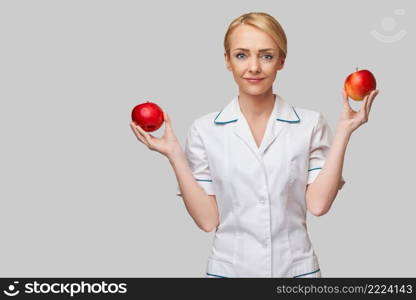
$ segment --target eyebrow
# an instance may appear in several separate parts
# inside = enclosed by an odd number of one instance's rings
[[[260,49],[259,52],[262,52],[272,50],[278,50],[274,48],[267,48],[265,49]],[[238,50],[247,51],[249,52],[249,49],[241,48],[237,48],[232,51],[234,51]]]

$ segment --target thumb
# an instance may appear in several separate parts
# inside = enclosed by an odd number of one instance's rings
[[[343,104],[345,108],[350,109],[351,109],[348,98],[348,95],[344,87],[341,92],[342,92]]]
[[[164,121],[167,123],[171,123],[171,121],[166,111],[164,110],[163,109],[163,113]]]
[[[163,114],[165,123],[166,123],[166,127],[170,130],[172,126],[171,127],[172,123],[171,120],[169,116],[165,110],[163,110]]]

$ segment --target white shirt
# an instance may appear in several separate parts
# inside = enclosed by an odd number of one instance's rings
[[[284,100],[281,96],[274,94],[276,99],[260,147],[257,146],[248,124],[240,109],[237,95],[221,111],[207,114],[195,120],[188,131],[185,147],[185,153],[196,181],[210,195],[216,195],[220,218],[206,268],[206,277],[321,277],[320,267],[308,234],[306,224],[306,215],[307,211],[305,198],[306,186],[314,181],[324,164],[333,138],[330,127],[320,112],[294,107]],[[343,176],[339,188],[340,190],[345,182]],[[178,185],[176,195],[181,195]]]

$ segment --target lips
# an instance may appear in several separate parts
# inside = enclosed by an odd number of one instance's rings
[[[264,79],[265,78],[243,78],[246,80],[251,83],[257,83]]]

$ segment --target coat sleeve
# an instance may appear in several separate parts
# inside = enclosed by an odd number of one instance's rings
[[[312,183],[318,175],[322,168],[328,156],[330,148],[332,144],[333,140],[333,135],[330,127],[328,123],[324,117],[322,113],[319,113],[318,119],[313,131],[311,142],[310,155],[309,160],[308,177],[307,184]],[[345,183],[345,179],[342,175],[341,178],[338,189],[341,189]]]
[[[211,176],[208,162],[206,150],[196,125],[195,120],[188,131],[188,132],[185,144],[185,148],[184,152],[195,179],[200,186],[205,190],[208,195],[215,195]],[[177,183],[176,193],[178,196],[182,196],[179,185]]]

